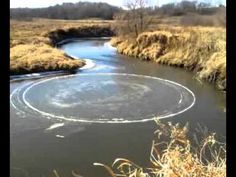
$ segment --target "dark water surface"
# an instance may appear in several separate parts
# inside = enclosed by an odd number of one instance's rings
[[[151,145],[155,128],[153,117],[161,117],[165,121],[179,122],[183,124],[189,121],[191,133],[200,125],[217,134],[223,141],[226,133],[225,94],[215,89],[213,85],[195,80],[193,73],[177,68],[164,66],[127,57],[117,54],[114,48],[110,47],[105,40],[93,40],[80,40],[65,44],[61,48],[69,55],[88,59],[88,65],[73,75],[63,74],[51,76],[34,74],[27,76],[27,80],[18,78],[11,82],[11,108],[10,113],[11,157],[11,177],[46,177],[53,176],[52,170],[56,169],[61,176],[71,176],[71,170],[77,171],[85,177],[99,177],[106,176],[106,172],[102,168],[93,166],[94,161],[107,164],[111,164],[115,158],[121,157],[129,159],[143,166],[148,166]]]

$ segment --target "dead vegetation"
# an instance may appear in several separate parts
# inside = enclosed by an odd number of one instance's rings
[[[47,37],[50,39],[52,45],[55,45],[61,41],[62,41],[69,38],[77,38],[96,37],[109,37],[114,36],[114,34],[111,30],[109,26],[103,26],[103,27],[96,25],[92,25],[90,26],[78,27],[76,28],[74,27],[66,29],[58,29],[50,32],[45,35]]]
[[[69,21],[61,20],[34,19],[31,21],[21,21],[11,20],[10,23],[10,74],[23,74],[27,73],[47,71],[64,70],[72,70],[83,66],[86,63],[82,60],[75,60],[67,56],[61,51],[55,48],[54,47],[55,43],[59,42],[59,41],[69,37],[92,37],[104,35],[112,35],[109,32],[109,27],[110,21],[100,20],[83,20],[79,21],[75,20],[67,20]]]
[[[93,165],[104,167],[112,177],[124,176],[127,177],[190,177],[188,176],[197,177],[226,177],[226,149],[225,144],[220,142],[216,140],[214,133],[204,137],[200,143],[196,146],[192,145],[195,144],[190,139],[188,132],[188,127],[186,124],[183,128],[178,124],[173,125],[172,123],[162,123],[157,120],[157,125],[158,127],[154,134],[155,134],[156,138],[153,142],[151,149],[150,160],[150,167],[145,168],[138,165],[134,163],[127,159],[121,158],[116,159],[113,163],[111,167],[100,163],[96,163]]]
[[[106,165],[102,163],[94,163],[95,166],[103,167],[111,177],[117,177],[121,176],[128,177],[199,177],[226,177],[226,147],[225,143],[217,141],[214,133],[206,134],[202,131],[193,139],[188,131],[189,130],[188,123],[184,126],[180,126],[179,124],[173,124],[170,122],[166,123],[162,123],[156,119],[157,126],[157,130],[153,133],[155,134],[155,138],[152,143],[150,157],[150,167],[142,167],[127,159],[123,158],[119,158],[115,159],[112,165]],[[73,171],[72,174],[75,177],[83,177],[77,173]],[[53,172],[56,177],[60,176],[55,169]]]
[[[178,3],[170,3],[154,9],[145,8],[147,1],[145,0],[127,0],[131,5],[128,11],[121,12],[115,19],[114,25],[114,29],[118,35],[111,40],[111,44],[118,49],[119,53],[144,60],[149,60],[163,64],[174,66],[182,67],[195,72],[198,79],[203,79],[216,84],[219,89],[226,90],[226,31],[225,27],[226,23],[226,8],[222,5],[218,7],[212,7],[208,4],[204,3],[199,4],[195,1],[191,2],[187,1],[182,1]],[[142,24],[148,24],[139,31],[135,29],[140,28]],[[133,15],[129,15],[129,11]],[[142,11],[141,15],[138,14]]]
[[[216,84],[220,89],[226,89],[226,33],[224,28],[208,27],[172,27],[165,25],[167,26],[162,26],[157,29],[150,32],[144,32],[140,34],[137,38],[131,38],[123,36],[114,38],[111,40],[111,44],[118,49],[118,52],[122,54],[138,58],[145,60],[149,60],[154,61],[158,63],[181,67],[194,71],[199,78],[203,79]]]
[[[10,74],[23,74],[35,72],[51,71],[62,70],[73,70],[78,68],[84,65],[84,62],[80,60],[73,60],[66,56],[65,56],[63,52],[49,46],[41,43],[42,44],[36,44],[32,45],[26,44],[16,45],[15,47],[11,48],[10,59],[11,57],[10,64],[11,68],[10,69]]]
[[[198,14],[190,13],[181,17],[180,22],[181,25],[186,26],[201,26],[222,27],[226,27],[226,12],[219,11],[219,12],[213,15],[202,15]]]

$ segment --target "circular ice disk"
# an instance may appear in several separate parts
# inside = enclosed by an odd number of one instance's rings
[[[21,92],[22,96],[22,101],[25,106],[33,112],[47,118],[55,118],[70,121],[100,123],[122,123],[143,122],[151,120],[155,118],[167,118],[181,113],[191,108],[195,102],[195,97],[192,91],[182,85],[175,82],[155,77],[140,75],[120,73],[95,73],[93,74],[80,74],[54,77],[36,82],[27,87]]]

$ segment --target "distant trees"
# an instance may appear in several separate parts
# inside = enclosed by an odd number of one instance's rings
[[[209,1],[204,2],[192,1],[182,0],[184,1],[182,1],[178,3],[174,3],[164,4],[164,5],[160,7],[156,7],[155,10],[157,14],[168,15],[173,16],[184,15],[188,13],[194,13],[204,15],[212,15],[217,13],[219,8],[221,7],[226,8],[222,5],[221,5],[218,7],[213,7]]]
[[[126,0],[125,5],[126,9],[114,14],[114,18],[115,22],[112,26],[118,35],[133,35],[138,36],[141,32],[145,31],[150,28],[151,21],[155,21],[156,16],[182,16],[180,24],[187,25],[193,25],[214,26],[225,26],[226,20],[225,16],[226,12],[226,7],[222,6],[216,7],[212,6],[208,1],[203,2],[183,0],[177,3],[171,3],[160,6],[162,7],[157,6],[153,8],[149,6],[148,0]]]
[[[76,20],[76,19],[97,18],[105,19],[109,20],[114,19],[115,21],[113,27],[117,34],[123,35],[124,34],[133,34],[136,36],[149,28],[151,23],[156,16],[182,16],[181,23],[185,25],[205,25],[205,26],[213,24],[225,26],[226,22],[226,7],[220,4],[219,7],[213,7],[210,2],[210,0],[207,0],[203,2],[183,0],[177,3],[171,3],[160,6],[152,7],[148,6],[150,5],[148,0],[124,0],[125,9],[123,9],[104,3],[80,2],[73,4],[75,3],[64,3],[61,5],[57,5],[46,8],[38,8],[34,9],[28,8],[18,8],[10,9],[10,17],[14,19],[30,20],[34,18],[67,19]]]
[[[14,19],[36,18],[41,18],[62,19],[71,19],[73,20],[78,19],[93,18],[112,19],[114,14],[121,10],[120,8],[113,6],[110,5],[106,3],[99,3],[83,2],[79,2],[74,4],[72,3],[64,3],[60,5],[51,6],[47,8],[38,8],[34,9],[28,8],[16,8],[10,9],[10,17]]]

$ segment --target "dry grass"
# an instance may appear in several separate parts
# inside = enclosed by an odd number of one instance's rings
[[[112,177],[124,176],[125,177],[190,177],[226,177],[226,148],[224,143],[217,142],[215,138],[215,134],[211,134],[205,137],[200,144],[198,144],[197,148],[194,148],[193,144],[188,136],[188,128],[186,124],[183,128],[178,124],[172,125],[171,123],[165,124],[161,123],[157,121],[158,128],[156,132],[155,131],[156,140],[154,140],[152,145],[150,159],[150,167],[145,168],[138,165],[134,163],[127,159],[121,158],[116,159],[113,163],[112,167],[99,163],[94,163],[95,166],[101,166],[105,168]]]
[[[188,14],[182,17],[180,21],[180,25],[181,24],[185,26],[210,26],[221,27],[225,27],[226,25],[226,14],[224,13],[222,14],[218,13],[214,15],[204,15],[192,14]]]
[[[60,20],[38,19],[34,19],[31,21],[21,21],[11,20],[10,23],[10,70],[11,74],[21,74],[26,73],[46,71],[59,70],[69,70],[77,68],[83,66],[85,63],[81,60],[74,60],[67,56],[59,50],[54,48],[51,40],[48,35],[50,32],[54,32],[60,29],[66,32],[72,28],[86,29],[92,26],[97,26],[101,27],[107,26],[111,23],[110,21],[98,20],[94,19],[90,20]]]
[[[39,44],[25,44],[17,45],[11,48],[10,51],[10,58],[11,74],[19,74],[35,72],[49,71],[62,70],[72,70],[80,67],[83,66],[84,62],[80,60],[73,60],[65,56],[63,52],[55,48],[53,48],[45,44],[41,43]]]
[[[166,123],[162,123],[156,119],[157,126],[157,130],[153,133],[155,134],[155,139],[152,144],[151,148],[150,159],[150,167],[142,167],[127,159],[123,158],[116,158],[111,166],[100,163],[94,163],[95,166],[103,167],[108,173],[112,177],[121,177],[119,176],[128,177],[191,177],[226,177],[226,144],[220,142],[215,139],[215,133],[207,134],[200,130],[201,134],[195,135],[195,139],[190,137],[188,125],[182,126],[178,124],[173,124],[170,122]],[[82,177],[82,176],[72,170],[72,175],[75,177]],[[56,177],[60,176],[55,169],[53,172]],[[201,137],[201,142],[197,137]]]
[[[10,23],[10,43],[11,47],[15,45],[16,44],[28,44],[42,42],[47,43],[48,41],[48,45],[50,42],[48,38],[47,39],[47,34],[52,31],[55,31],[59,29],[64,29],[64,30],[72,28],[82,27],[86,28],[87,27],[98,25],[96,26],[108,26],[111,22],[112,21],[98,20],[61,20],[41,19],[32,19],[32,21],[23,21],[11,20]]]
[[[201,79],[204,79],[212,83],[216,83],[218,87],[222,89],[226,89],[226,33],[224,28],[208,27],[177,27],[163,26],[158,29],[151,32],[145,32],[139,35],[136,39],[132,39],[125,37],[119,37],[111,39],[111,44],[117,48],[119,53],[134,57],[140,58],[144,60],[151,60],[163,64],[182,67],[195,71],[197,76]]]

